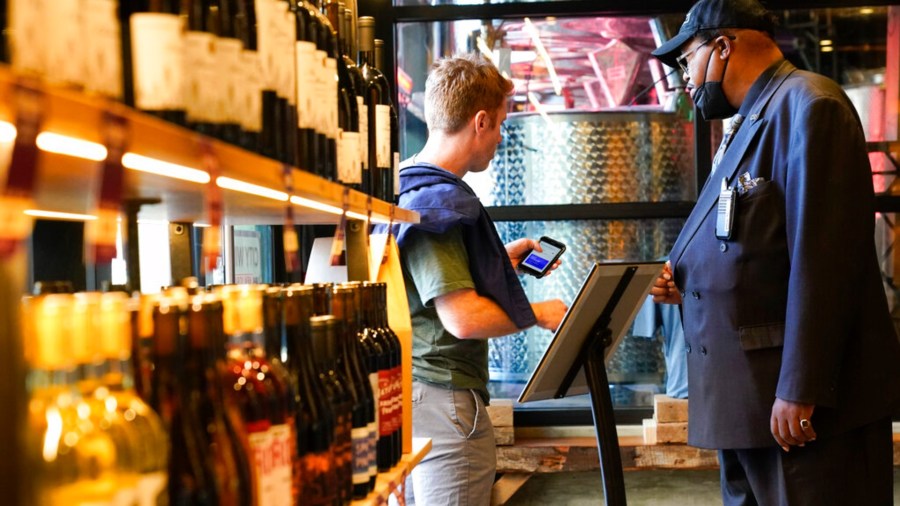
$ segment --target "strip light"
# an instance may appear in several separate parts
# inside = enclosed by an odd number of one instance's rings
[[[221,176],[216,178],[216,185],[221,188],[250,194],[283,202],[288,200],[289,196],[287,193],[275,190],[265,187],[227,177]]]
[[[347,211],[347,217],[364,221],[369,221],[372,223],[389,224],[390,221],[379,216],[373,215],[370,218],[364,214],[352,211]]]
[[[343,215],[343,210],[339,207],[334,206],[298,196],[290,196],[290,202],[296,205],[321,211],[332,214],[339,215]]]
[[[43,210],[28,209],[22,212],[27,215],[38,218],[43,218],[74,221],[93,221],[98,219],[97,216],[91,215]]]
[[[546,108],[540,103],[539,98],[536,93],[532,92],[528,92],[527,96],[529,101],[535,109],[548,124],[552,123],[546,111]]]
[[[104,161],[107,157],[107,148],[101,144],[63,135],[45,131],[38,134],[36,141],[37,147],[43,151],[53,153],[94,161]]]
[[[167,177],[198,183],[205,184],[210,181],[210,177],[208,173],[204,171],[168,162],[163,161],[129,152],[123,155],[122,159],[122,163],[125,168]]]
[[[0,143],[10,143],[14,141],[16,137],[17,131],[14,125],[10,123],[6,122],[0,122]]]

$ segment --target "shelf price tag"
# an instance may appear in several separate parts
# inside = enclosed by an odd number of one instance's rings
[[[220,255],[221,241],[221,225],[223,210],[222,192],[216,183],[219,172],[219,162],[210,142],[205,139],[201,141],[200,147],[204,170],[206,170],[210,177],[206,194],[207,219],[209,220],[209,227],[204,230],[201,249],[204,267],[207,273],[216,269]]]
[[[35,142],[41,127],[43,116],[43,97],[40,91],[17,83],[14,87],[16,114],[16,134],[11,159],[4,187],[0,187],[0,259],[7,258],[16,252],[18,248],[31,232],[32,219],[23,212],[32,206],[35,182],[37,177],[39,151]]]
[[[342,211],[340,222],[336,229],[331,248],[330,257],[330,266],[338,266],[347,265],[344,246],[345,240],[345,234],[347,219],[347,212],[349,209],[349,188],[344,188],[343,193],[343,198]]]
[[[122,158],[127,149],[128,137],[128,126],[123,117],[107,112],[103,117],[104,141],[107,151],[107,157],[101,164],[101,173],[100,192],[95,210],[96,220],[87,222],[85,231],[86,237],[86,258],[89,263],[110,263],[116,256],[116,240],[123,194],[124,174]]]
[[[283,228],[283,238],[285,265],[286,271],[290,273],[299,271],[301,267],[298,253],[299,249],[299,243],[295,227],[293,207],[289,198],[287,203]],[[286,191],[289,196],[293,193],[293,184],[292,167],[287,164],[283,164],[283,177]],[[301,272],[301,279],[303,277]]]

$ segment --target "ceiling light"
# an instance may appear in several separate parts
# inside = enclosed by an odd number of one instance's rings
[[[546,67],[556,95],[561,95],[562,91],[562,86],[551,59],[544,46],[540,38],[539,32],[528,17],[526,17],[524,26],[525,31],[529,33],[538,55],[544,63]]]
[[[834,42],[830,39],[823,39],[821,40],[820,41],[820,46],[831,46],[833,43]]]
[[[874,13],[874,9],[869,7],[865,7],[860,9],[859,13],[863,15],[867,15],[872,14]]]
[[[824,53],[832,52],[834,51],[834,47],[832,46],[826,46],[820,48],[820,51]]]
[[[0,122],[0,143],[10,143],[14,141],[16,137],[17,133],[15,126],[10,123],[6,122]]]

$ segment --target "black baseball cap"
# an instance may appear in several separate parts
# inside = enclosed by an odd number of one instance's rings
[[[774,35],[776,18],[756,0],[700,0],[690,8],[676,36],[675,36],[650,53],[666,64],[672,67],[677,67],[676,58],[680,55],[682,46],[702,31],[730,28],[759,30]]]

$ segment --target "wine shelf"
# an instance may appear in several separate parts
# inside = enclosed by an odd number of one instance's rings
[[[281,163],[167,122],[105,98],[88,96],[80,91],[21,77],[5,65],[0,67],[0,121],[15,124],[16,84],[42,92],[43,116],[42,131],[102,144],[104,131],[104,114],[112,113],[125,119],[129,137],[126,151],[147,157],[203,171],[202,146],[207,142],[218,159],[219,175],[283,192],[284,186]],[[418,214],[392,205],[294,167],[292,196],[312,201],[314,205],[331,206],[331,212],[294,203],[295,223],[339,223],[341,209],[345,207],[362,219],[370,212],[374,220],[418,223]],[[93,207],[93,194],[99,183],[100,163],[76,157],[41,151],[34,204],[43,210],[89,214]],[[125,199],[161,199],[161,204],[143,206],[139,217],[177,222],[197,222],[205,220],[205,197],[208,185],[181,180],[125,168]],[[282,224],[286,202],[223,188],[224,212],[231,224]],[[0,145],[0,158],[10,156],[11,141]]]
[[[411,473],[412,469],[418,464],[431,449],[432,443],[431,438],[412,438],[412,451],[403,455],[398,465],[387,472],[378,474],[375,489],[366,499],[352,501],[351,506],[379,506],[387,504],[390,496],[395,494],[399,494],[407,476]]]

